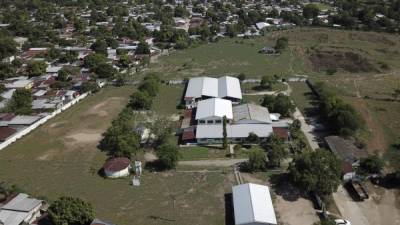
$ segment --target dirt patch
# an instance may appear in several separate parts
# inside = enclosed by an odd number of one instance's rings
[[[309,56],[313,69],[317,71],[322,71],[331,69],[342,70],[353,73],[360,72],[379,72],[376,68],[368,59],[364,57],[359,54],[352,52],[330,51],[315,51]]]
[[[102,137],[102,134],[97,132],[80,132],[82,133],[77,133],[66,136],[66,137],[68,141],[67,143],[70,144],[83,144],[92,143],[96,143],[100,141]]]
[[[353,102],[354,102],[355,107],[364,119],[366,123],[367,128],[371,134],[371,138],[367,141],[367,149],[369,153],[374,154],[372,153],[377,153],[382,154],[387,148],[387,143],[384,136],[384,132],[382,128],[372,116],[363,99],[361,99],[355,98]]]
[[[55,122],[49,125],[51,126],[48,127],[52,128],[55,128],[62,127],[62,125],[63,125],[67,122],[65,121],[61,121],[59,122]]]
[[[52,150],[47,151],[43,154],[37,157],[36,160],[41,161],[48,161],[52,160],[54,156],[56,153],[56,151],[52,149]]]
[[[107,111],[107,110],[110,105],[112,101],[121,101],[125,99],[121,97],[112,97],[105,100],[103,101],[94,106],[85,112],[85,115],[95,115],[101,117],[106,117],[110,114]]]
[[[279,216],[279,220],[286,225],[312,225],[320,220],[319,219],[314,208],[312,204],[309,200],[303,198],[299,198],[295,201],[290,201],[286,200],[281,196],[277,196],[275,202],[276,210]]]

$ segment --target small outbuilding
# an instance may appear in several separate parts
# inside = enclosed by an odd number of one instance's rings
[[[268,186],[249,183],[235,186],[232,189],[233,195],[234,217],[236,225],[276,225],[277,222]]]
[[[106,161],[103,167],[105,176],[109,178],[118,178],[127,176],[130,174],[131,166],[131,162],[128,158],[122,157],[115,157],[117,158],[112,158]]]

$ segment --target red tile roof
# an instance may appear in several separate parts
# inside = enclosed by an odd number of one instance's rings
[[[187,141],[194,140],[195,138],[195,133],[194,129],[185,129],[182,134],[182,141]]]
[[[127,168],[130,164],[131,163],[129,159],[124,157],[115,157],[117,158],[112,158],[106,161],[103,167],[105,171],[106,170],[112,172],[117,172]]]

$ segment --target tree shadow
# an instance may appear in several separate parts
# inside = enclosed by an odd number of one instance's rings
[[[176,222],[176,220],[172,219],[164,218],[159,216],[151,215],[147,217],[153,220],[159,220],[169,222]]]
[[[308,196],[304,195],[293,183],[288,173],[284,173],[280,174],[277,174],[271,175],[270,182],[271,182],[271,186],[276,194],[282,197],[284,200],[293,202],[297,200],[301,197],[306,198],[308,198]]]
[[[154,161],[146,162],[146,163],[144,167],[144,169],[145,169],[151,172],[160,172],[166,170],[166,168],[164,164],[159,160],[152,160]]]
[[[232,193],[226,193],[225,195],[224,193],[225,211],[225,225],[235,225],[234,216],[233,200],[233,196]]]

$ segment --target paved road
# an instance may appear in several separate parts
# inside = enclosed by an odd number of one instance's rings
[[[344,186],[339,186],[339,187],[336,193],[333,193],[333,197],[340,212],[344,219],[346,219],[350,221],[352,225],[370,225],[370,224],[357,203],[353,201],[347,192],[343,187]]]
[[[235,164],[247,161],[247,159],[217,159],[215,160],[205,160],[187,161],[179,161],[179,165],[200,166],[212,166],[227,167],[235,165]]]

